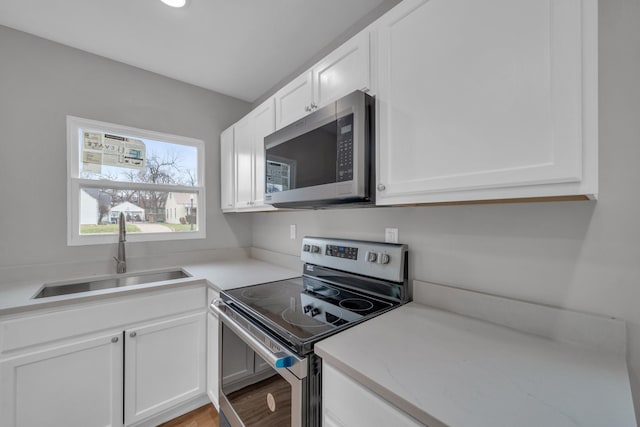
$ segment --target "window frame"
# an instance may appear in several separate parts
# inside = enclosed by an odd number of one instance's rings
[[[67,134],[67,242],[68,246],[111,244],[118,242],[118,234],[80,234],[80,201],[82,188],[101,188],[128,189],[190,193],[196,194],[198,203],[196,214],[197,231],[153,233],[127,233],[127,242],[143,242],[181,240],[202,239],[206,238],[206,228],[205,219],[206,215],[205,182],[205,144],[202,140],[159,132],[77,117],[68,115],[66,120]],[[80,129],[88,129],[108,133],[136,138],[148,139],[193,147],[197,149],[197,186],[126,182],[80,178],[80,143],[78,136]]]

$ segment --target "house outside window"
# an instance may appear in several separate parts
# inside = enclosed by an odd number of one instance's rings
[[[118,219],[121,213],[125,216],[128,241],[144,241],[205,238],[204,209],[204,142],[200,140],[69,116],[67,122],[68,166],[68,245],[77,245],[111,243],[117,242],[118,232]]]

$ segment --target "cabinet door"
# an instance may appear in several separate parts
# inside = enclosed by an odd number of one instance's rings
[[[314,86],[314,100],[317,107],[322,107],[356,90],[368,91],[371,87],[370,70],[370,52],[369,31],[365,30],[348,41],[331,53],[313,68]]]
[[[205,336],[206,313],[200,313],[175,319],[162,321],[138,328],[125,331],[125,424],[129,425],[154,415],[170,407],[205,393],[206,371],[205,357],[206,353]]]
[[[236,170],[235,208],[239,209],[251,207],[254,199],[253,194],[253,158],[254,136],[254,126],[250,116],[247,116],[234,125],[235,162]]]
[[[122,332],[79,341],[18,357],[0,362],[0,425],[7,427],[61,426],[70,427],[101,427],[122,425],[123,349]]]
[[[233,126],[221,133],[220,149],[221,153],[220,157],[221,165],[221,208],[223,211],[228,210],[233,210],[235,201],[234,200],[235,187],[234,142],[234,131]]]
[[[207,393],[211,401],[218,410],[219,407],[219,323],[219,319],[213,314],[208,312],[207,319]]]
[[[275,102],[272,97],[253,111],[251,116],[254,123],[254,207],[264,206],[265,180],[265,157],[264,138],[275,131]]]
[[[413,418],[396,407],[337,370],[323,361],[322,387],[323,425],[327,427],[347,427],[393,426],[414,427],[423,426]]]
[[[293,122],[301,118],[310,112],[313,98],[313,76],[310,70],[295,79],[287,85],[278,91],[275,95],[276,121],[276,129],[280,129]]]
[[[482,189],[513,188],[512,197],[520,196],[518,188],[533,185],[579,182],[583,175],[583,94],[583,3],[591,0],[484,0],[406,0],[379,19],[379,76],[378,201],[401,203],[463,200],[477,198]]]

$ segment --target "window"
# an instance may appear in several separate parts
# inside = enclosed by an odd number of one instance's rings
[[[68,168],[68,245],[80,245],[118,242],[118,220],[122,212],[125,219],[128,242],[143,241],[205,238],[204,211],[204,141],[69,116],[67,120]]]

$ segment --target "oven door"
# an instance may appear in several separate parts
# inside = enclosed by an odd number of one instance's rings
[[[220,321],[220,425],[234,427],[306,427],[304,406],[308,400],[307,359],[301,358],[287,350],[268,337],[221,300],[215,300],[211,307],[218,314]]]

